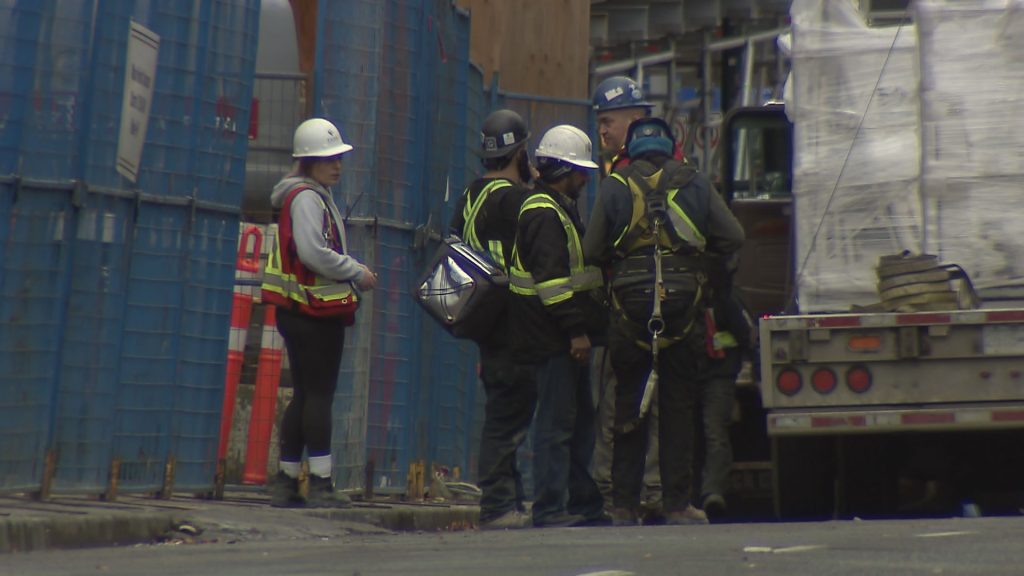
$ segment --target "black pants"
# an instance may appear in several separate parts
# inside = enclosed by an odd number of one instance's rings
[[[659,446],[660,472],[665,513],[684,510],[692,498],[692,465],[694,445],[695,381],[702,360],[698,355],[699,334],[692,334],[689,339],[660,350],[658,358]],[[639,406],[652,363],[651,351],[637,345],[634,331],[620,330],[613,325],[610,331],[609,344],[612,366],[618,380],[616,392],[615,429],[612,464],[612,501],[616,508],[637,509],[640,503],[648,438],[647,418],[637,422]]]
[[[525,497],[521,475],[516,464],[516,452],[525,440],[529,429],[536,403],[537,394],[532,372],[519,366],[512,361],[510,346],[480,346],[480,361],[481,377],[486,395],[485,416],[481,438],[478,465],[478,484],[482,492],[480,504],[480,521],[486,522],[517,508],[522,509]]]
[[[301,461],[304,447],[310,457],[329,455],[331,451],[332,421],[332,409],[344,344],[345,326],[340,320],[336,319],[310,317],[299,313],[280,308],[277,312],[277,327],[283,338],[288,355],[293,384],[293,396],[284,413],[280,428],[280,454],[283,461]]]

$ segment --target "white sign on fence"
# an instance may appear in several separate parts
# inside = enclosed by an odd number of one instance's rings
[[[154,87],[160,39],[158,35],[135,21],[131,22],[128,45],[120,130],[117,153],[117,171],[132,182],[136,182],[147,128]]]

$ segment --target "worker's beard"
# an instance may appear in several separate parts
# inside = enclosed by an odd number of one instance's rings
[[[587,178],[578,177],[574,173],[569,175],[570,181],[570,186],[568,187],[567,196],[573,200],[578,200],[588,182]]]
[[[527,184],[531,182],[533,177],[530,169],[529,158],[528,154],[525,151],[521,151],[517,157],[517,170],[522,183]]]

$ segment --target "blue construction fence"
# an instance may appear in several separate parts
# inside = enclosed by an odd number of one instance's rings
[[[247,137],[233,128],[248,125],[260,0],[84,0],[76,2],[4,0],[0,2],[0,402],[0,491],[105,492],[111,488],[127,491],[204,490],[213,484]],[[159,35],[159,53],[141,166],[134,184],[115,170],[129,34],[132,21]]]
[[[479,146],[479,125],[491,110],[507,106],[523,114],[533,133],[532,150],[546,128],[568,122],[593,132],[593,117],[587,102],[502,92],[497,80],[485,85],[482,71],[469,61],[470,15],[446,2],[411,0],[352,0],[322,4],[314,83],[314,113],[335,120],[356,151],[348,156],[336,200],[352,211],[348,226],[350,249],[380,274],[379,284],[364,304],[355,327],[349,331],[335,406],[334,435],[335,473],[338,484],[353,487],[372,481],[376,488],[404,489],[410,462],[419,460],[449,474],[460,468],[463,479],[475,479],[484,398],[479,379],[476,345],[451,338],[422,312],[409,295],[452,217],[453,207],[467,184],[483,172],[474,148]],[[367,466],[372,466],[372,478],[366,479]]]
[[[210,491],[215,482],[242,200],[246,177],[247,135],[253,94],[260,11],[259,0],[97,0],[77,2],[0,0],[0,327],[0,492]],[[343,0],[320,3],[314,69],[310,79],[311,113],[334,120],[354,147],[335,197],[348,214],[349,249],[381,275],[378,288],[368,296],[348,337],[333,419],[337,485],[403,488],[410,463],[421,459],[473,480],[484,407],[474,344],[451,338],[424,315],[411,297],[412,288],[445,231],[459,194],[482,171],[475,153],[481,120],[493,109],[507,106],[524,114],[537,141],[547,127],[566,122],[594,129],[587,103],[504,92],[469,61],[470,15],[445,0]],[[129,28],[134,21],[161,37],[155,86],[139,176],[133,184],[115,170]]]

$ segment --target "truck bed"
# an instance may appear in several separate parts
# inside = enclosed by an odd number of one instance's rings
[[[912,313],[865,313],[771,316],[760,319],[762,403],[768,411],[768,433],[774,435],[863,433],[899,431],[1024,428],[1024,308],[1010,308]]]

